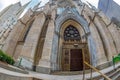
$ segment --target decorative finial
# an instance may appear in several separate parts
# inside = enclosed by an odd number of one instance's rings
[[[92,10],[97,11],[95,12],[99,12],[99,10],[97,8],[87,1],[86,1],[89,5],[90,7],[91,5]]]
[[[35,12],[38,8],[39,10],[39,5],[40,5],[42,1],[41,0],[38,4],[33,7],[33,9]]]

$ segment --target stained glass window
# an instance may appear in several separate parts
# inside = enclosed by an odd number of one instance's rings
[[[67,41],[80,41],[81,37],[80,39],[80,35],[79,32],[74,26],[70,25],[65,29],[64,34],[64,40]]]

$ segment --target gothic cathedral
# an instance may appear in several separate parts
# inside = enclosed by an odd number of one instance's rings
[[[51,72],[62,71],[66,71],[70,72],[77,71],[83,71],[84,67],[84,61],[99,69],[102,69],[106,67],[111,66],[112,60],[112,56],[117,55],[120,53],[120,32],[118,26],[117,26],[106,17],[101,11],[97,9],[89,3],[88,4],[84,3],[79,0],[50,0],[45,6],[39,7],[39,4],[34,7],[33,9],[29,9],[26,13],[17,23],[11,33],[7,39],[5,44],[2,49],[3,50],[14,58],[15,60],[22,59],[21,65],[26,68],[29,69],[42,73],[46,73],[50,74]],[[90,69],[87,67],[85,67],[85,71],[86,70]]]

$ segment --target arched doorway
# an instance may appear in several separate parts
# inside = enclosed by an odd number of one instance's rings
[[[80,28],[80,24],[79,26],[75,25],[77,26],[74,25],[73,27],[73,24],[69,24],[69,26],[67,22],[67,25],[61,27],[64,27],[61,32],[61,36],[59,37],[61,37],[60,44],[61,45],[60,48],[61,48],[60,51],[61,49],[60,53],[61,55],[59,56],[61,56],[60,60],[61,68],[62,71],[81,71],[83,70],[83,54],[85,54],[84,58],[85,57],[88,57],[86,58],[88,63],[89,61],[90,63],[89,57],[89,53],[86,40],[82,39],[81,35],[85,34],[83,33],[85,32],[81,29]],[[87,67],[86,68],[87,70]]]

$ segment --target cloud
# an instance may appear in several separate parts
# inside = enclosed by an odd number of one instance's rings
[[[31,1],[32,0],[20,0],[21,4],[23,5]]]
[[[100,0],[81,0],[86,3],[86,1],[87,1],[93,5],[93,6],[97,7],[98,5],[98,1]]]
[[[42,6],[50,0],[31,0],[33,1],[29,0],[0,0],[0,11],[11,4],[13,4],[19,1],[23,4],[21,5],[23,5],[30,1],[32,2],[31,5],[32,7],[39,2],[42,1],[41,6]],[[100,0],[81,0],[84,2],[88,1],[89,2],[96,7],[98,6],[98,1]],[[114,0],[114,1],[120,5],[120,0]],[[30,6],[29,5],[29,7],[30,7]]]
[[[0,3],[0,9],[3,9],[4,4],[2,3]]]
[[[11,1],[7,0],[0,0],[0,11],[4,8],[10,5],[11,4],[13,4],[19,1],[20,1],[22,5],[26,4],[27,2],[31,1],[31,2],[29,6],[30,9],[30,6],[32,7],[38,3],[38,2],[42,1],[41,6],[42,6],[50,0],[9,0]],[[98,1],[97,3],[98,0],[81,0],[84,1],[88,1],[92,4],[96,6],[97,6]]]
[[[120,5],[120,0],[114,0],[116,3]]]

